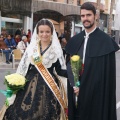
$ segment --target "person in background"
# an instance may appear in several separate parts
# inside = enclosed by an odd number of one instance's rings
[[[20,49],[22,53],[24,53],[28,45],[27,38],[26,36],[23,36],[21,41],[18,43],[17,48],[18,49]]]
[[[16,43],[14,39],[13,40],[13,36],[12,38],[10,34],[8,34],[6,39],[4,41],[7,46],[9,49],[9,50],[13,51],[11,50],[16,49]],[[10,57],[9,61],[12,62],[12,51]]]
[[[16,35],[15,37],[15,41],[17,45],[18,45],[18,44],[21,40],[21,39],[20,35]]]
[[[10,64],[9,59],[9,58],[11,51],[7,46],[4,41],[4,39],[3,35],[0,35],[0,51],[4,53],[6,58],[6,64]]]
[[[63,52],[64,57],[66,58],[66,54],[67,56],[65,49],[66,43],[67,45],[67,40],[64,38],[62,38],[60,44],[61,42],[61,45]]]
[[[70,38],[70,31],[69,33],[66,29],[64,32],[64,37],[66,40],[67,42]]]
[[[79,73],[79,78],[80,84],[78,87],[74,87],[74,81],[73,79],[70,61],[68,61],[67,66],[69,82],[68,83],[68,119],[71,120],[117,120],[116,113],[116,65],[115,52],[120,49],[119,48],[115,41],[109,36],[98,28],[97,29],[96,22],[97,17],[96,10],[93,4],[89,2],[84,2],[81,6],[80,12],[81,20],[85,29],[81,32],[73,37],[69,40],[66,46],[66,52],[71,56],[75,55],[79,55],[82,61],[82,68],[80,72]],[[77,105],[75,103],[75,95],[77,95],[78,96]]]
[[[22,29],[21,32],[21,36],[26,36],[26,33],[24,29]]]
[[[8,34],[6,39],[4,41],[8,48],[12,49],[10,50],[16,49],[16,43],[14,39],[12,38],[10,34]]]
[[[18,28],[15,33],[15,37],[16,35],[20,35],[21,37],[21,30],[22,29]]]
[[[30,29],[28,29],[27,37],[28,39],[29,44],[31,40],[31,34],[32,34]]]
[[[62,30],[60,37],[61,39],[64,38],[65,38],[64,30],[63,32]]]
[[[5,38],[4,39],[6,38],[8,33],[7,32],[6,28],[3,27],[1,31],[1,35]]]

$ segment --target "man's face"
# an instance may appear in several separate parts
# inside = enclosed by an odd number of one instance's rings
[[[83,26],[87,29],[88,29],[92,28],[95,24],[96,18],[96,14],[95,16],[91,10],[81,9],[81,20],[83,24]]]

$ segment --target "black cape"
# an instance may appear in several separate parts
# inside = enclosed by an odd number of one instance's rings
[[[105,33],[98,28],[97,27],[95,31],[89,35],[89,37],[86,48],[85,60],[84,67],[84,71],[82,75],[80,78],[81,85],[80,86],[80,92],[78,98],[78,104],[76,109],[75,104],[73,89],[74,84],[72,75],[69,73],[70,69],[69,67],[68,72],[68,79],[69,77],[68,86],[68,114],[69,120],[117,120],[116,115],[116,70],[115,53],[119,48],[118,46],[113,39],[112,39]],[[85,31],[83,31],[72,38],[71,38],[66,46],[66,52],[71,56],[75,54],[78,54],[78,52],[84,39],[85,33]]]

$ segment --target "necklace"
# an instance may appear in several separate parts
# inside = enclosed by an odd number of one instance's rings
[[[51,45],[51,41],[50,43],[45,50],[42,51],[42,45],[40,43],[40,52],[42,56],[47,50],[50,46]]]

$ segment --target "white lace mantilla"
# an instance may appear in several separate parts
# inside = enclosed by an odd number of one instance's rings
[[[48,49],[44,54],[42,57],[42,61],[43,65],[47,68],[50,68],[54,62],[55,63],[59,58],[60,65],[61,63],[61,68],[64,69],[66,68],[65,62],[62,49],[58,39],[56,33],[54,26],[52,22],[48,20],[48,21],[52,23],[53,27],[52,43],[50,47]],[[24,76],[25,76],[28,70],[30,62],[32,64],[34,64],[32,57],[34,52],[33,51],[36,46],[36,43],[37,45],[39,41],[38,36],[36,31],[37,27],[35,27],[31,40],[30,44],[27,48],[21,60],[17,70],[16,72]]]
[[[24,55],[21,60],[17,69],[16,73],[20,74],[24,76],[25,76],[28,70],[28,69],[31,59],[32,58],[28,57],[28,53],[26,52],[25,51]]]
[[[57,60],[58,59],[54,49],[51,45],[47,51],[46,51],[42,57],[42,61],[43,65],[47,68],[49,68],[53,65],[52,64],[56,62]]]

